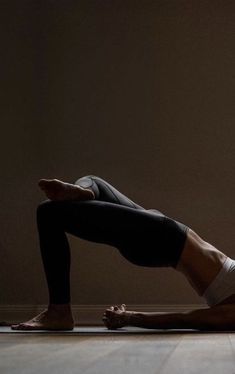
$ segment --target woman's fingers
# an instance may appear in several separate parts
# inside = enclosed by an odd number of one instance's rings
[[[119,310],[126,310],[126,304],[122,304],[119,306],[117,305],[111,306],[107,309],[105,310],[112,310],[116,311]]]
[[[106,309],[105,313],[108,315],[109,314],[111,314],[115,311],[111,309]]]

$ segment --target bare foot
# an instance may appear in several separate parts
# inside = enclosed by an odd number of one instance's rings
[[[10,326],[12,330],[73,330],[74,322],[71,311],[67,309],[61,308],[54,308],[49,306],[48,309],[46,309],[29,321],[14,325]]]
[[[108,310],[107,308],[105,312],[102,319],[105,325],[108,329],[115,329],[123,327],[128,325],[129,315],[133,312],[129,312],[126,310],[126,306],[125,304],[121,304],[121,306],[111,306]]]
[[[38,183],[39,187],[43,190],[48,198],[52,200],[90,200],[95,198],[95,195],[93,191],[89,189],[85,189],[80,186],[64,182],[57,179],[40,179]]]

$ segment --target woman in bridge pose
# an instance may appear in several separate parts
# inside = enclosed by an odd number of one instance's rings
[[[146,209],[132,201],[103,179],[94,175],[88,175],[78,179],[73,183],[67,183],[57,179],[41,179],[38,184],[48,198],[40,203],[37,208],[37,223],[41,255],[49,291],[49,301],[47,309],[28,321],[10,326],[16,330],[73,330],[74,322],[71,309],[70,284],[70,249],[66,234],[67,233],[92,242],[107,244],[118,249],[121,255],[135,265],[149,267],[171,267],[185,276],[197,293],[204,298],[209,307],[197,310],[179,313],[166,313],[162,314],[131,311],[127,310],[125,304],[112,306],[103,313],[103,323],[110,329],[114,329],[129,326],[158,329],[167,329],[228,330],[235,330],[235,261],[206,241],[190,228],[155,209]]]

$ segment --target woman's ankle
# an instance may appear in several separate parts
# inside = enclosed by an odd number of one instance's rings
[[[50,311],[66,312],[64,313],[68,312],[71,313],[72,311],[71,307],[71,303],[61,304],[59,304],[49,303],[48,308],[49,312]]]

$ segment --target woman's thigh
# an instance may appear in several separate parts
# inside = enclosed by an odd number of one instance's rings
[[[48,224],[62,226],[65,231],[80,238],[94,242],[107,244],[116,247],[125,258],[136,265],[147,266],[171,266],[178,258],[179,253],[184,240],[184,230],[174,221],[162,214],[143,209],[132,208],[115,203],[94,200],[84,201],[47,201],[41,203],[41,211],[44,209],[46,219],[48,219]]]

